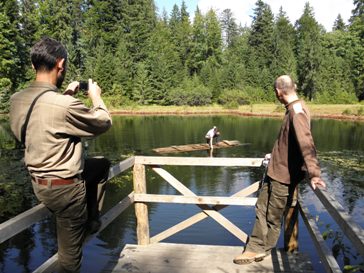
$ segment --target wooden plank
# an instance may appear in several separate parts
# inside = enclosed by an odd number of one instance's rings
[[[48,209],[42,204],[38,204],[38,205],[16,216],[1,224],[0,225],[0,243],[4,242],[32,225],[41,220],[51,215]]]
[[[192,216],[187,219],[168,229],[150,238],[150,243],[156,243],[163,240],[196,223],[208,217],[207,213],[201,212],[200,212]],[[239,196],[244,197],[249,195],[255,192],[259,189],[259,185],[260,181],[254,183],[246,188],[238,192],[231,196],[237,197]],[[222,209],[226,207],[225,205],[220,205],[216,206],[213,206],[213,209],[217,210],[217,211]]]
[[[240,240],[245,243],[248,237],[246,233],[245,233],[230,221],[218,212],[207,205],[196,205],[201,208],[205,213],[216,221]],[[196,196],[191,190],[186,187],[179,181],[166,171],[158,167],[151,168],[181,193],[184,195]]]
[[[336,260],[332,254],[332,251],[328,247],[314,219],[309,213],[309,211],[305,204],[300,201],[298,205],[303,220],[315,245],[317,251],[319,255],[324,267],[326,272],[337,273],[342,273],[341,269]]]
[[[159,148],[152,149],[156,152],[159,153],[168,153],[185,152],[201,150],[209,150],[210,148],[208,144],[206,143],[199,143],[195,144],[175,145],[172,146]],[[213,145],[215,149],[232,147],[237,146],[243,145],[247,145],[248,143],[241,144],[239,141],[235,140],[223,140]]]
[[[85,243],[86,243],[90,240],[96,236],[112,222],[117,217],[132,204],[133,204],[134,200],[134,193],[131,193],[119,202],[100,218],[101,222],[101,226],[98,232],[86,238]],[[57,267],[58,255],[57,253],[50,258],[33,272],[34,273],[51,273],[57,271]]]
[[[257,198],[250,197],[241,198],[243,197],[230,197],[208,196],[193,196],[171,195],[144,194],[135,194],[134,198],[136,202],[143,202],[166,203],[190,204],[199,204],[222,205],[234,205],[251,206],[255,206]]]
[[[261,167],[263,158],[222,158],[200,157],[164,157],[142,156],[135,156],[135,164],[152,165],[164,165],[187,166],[214,166],[229,167],[233,166],[250,167]]]
[[[108,180],[112,179],[112,178],[130,168],[134,165],[134,157],[131,157],[122,161],[118,164],[115,165],[110,168],[109,173]]]
[[[317,188],[314,192],[319,199],[330,214],[340,227],[344,235],[347,236],[354,246],[357,249],[361,256],[364,256],[364,231],[352,218],[345,210],[334,198],[334,197],[329,194],[326,189]]]
[[[287,210],[287,212],[284,218],[284,247],[286,251],[293,252],[298,250],[298,234],[299,230],[298,225],[298,219],[299,211],[297,206],[297,202],[294,202]],[[298,200],[298,191],[297,186],[293,194],[293,200]]]
[[[135,203],[135,213],[137,221],[137,232],[138,244],[144,245],[145,244],[149,244],[149,230],[148,209],[147,204],[143,203]],[[145,166],[140,164],[135,164],[133,171],[133,180],[134,190],[135,194],[140,193],[147,193],[146,183],[145,170]]]
[[[284,251],[278,250],[273,250],[271,256],[258,263],[253,263],[246,265],[237,265],[232,262],[233,258],[242,251],[242,247],[238,246],[229,246],[197,245],[181,244],[161,243],[146,246],[126,245],[121,253],[119,258],[111,263],[103,271],[103,273],[109,272],[116,273],[126,272],[133,273],[170,273],[174,272],[203,273],[241,273],[245,272],[250,273],[256,272],[267,273],[287,273],[291,272],[302,273],[314,273],[312,265],[307,256],[301,253],[287,255]]]

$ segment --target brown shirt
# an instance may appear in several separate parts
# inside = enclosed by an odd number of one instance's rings
[[[42,177],[54,177],[67,178],[72,177],[82,172],[83,166],[82,146],[81,137],[92,137],[101,134],[110,128],[111,124],[111,116],[105,107],[101,106],[91,109],[87,107],[79,100],[71,96],[58,93],[58,89],[54,86],[48,83],[42,82],[34,82],[27,88],[11,96],[10,103],[10,121],[11,129],[19,141],[21,137],[21,128],[24,122],[31,103],[37,95],[46,90],[53,90],[42,95],[36,103],[31,114],[26,133],[25,163],[29,171],[33,176]]]
[[[268,167],[268,176],[275,180],[286,184],[297,183],[304,178],[305,171],[307,171],[310,178],[315,177],[319,177],[321,172],[316,155],[316,151],[310,128],[310,114],[304,102],[300,100],[296,100],[287,105],[286,106],[286,113],[279,134],[272,151],[271,158]]]

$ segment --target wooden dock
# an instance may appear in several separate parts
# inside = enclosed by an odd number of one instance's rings
[[[231,246],[200,245],[161,243],[146,245],[133,245],[127,244],[121,253],[119,258],[112,261],[102,273],[243,273],[256,272],[267,273],[313,273],[314,271],[311,263],[308,257],[301,253],[297,254],[289,254],[282,250],[274,250],[270,256],[260,262],[243,265],[237,265],[232,262],[233,258],[241,253],[243,247]]]
[[[241,273],[245,272],[278,273],[310,273],[314,272],[308,257],[304,253],[292,254],[279,250],[273,251],[271,256],[266,258],[261,262],[247,265],[236,265],[232,262],[233,258],[242,251],[242,247],[207,245],[196,245],[161,243],[171,236],[209,217],[214,220],[241,241],[241,245],[246,244],[248,236],[245,232],[219,212],[229,205],[254,206],[256,202],[256,197],[249,197],[259,190],[260,180],[248,186],[229,196],[205,196],[197,195],[176,177],[169,173],[165,166],[227,167],[261,167],[263,158],[228,158],[194,157],[146,156],[136,156],[123,160],[109,169],[109,180],[133,167],[133,191],[117,203],[101,217],[101,231],[105,228],[130,206],[135,206],[137,245],[126,245],[122,252],[116,257],[110,257],[110,262],[102,272],[109,273],[209,273]],[[326,241],[323,237],[317,224],[316,218],[312,216],[305,201],[299,199],[296,205],[290,208],[284,220],[284,248],[291,251],[298,250],[298,239],[297,220],[299,214],[313,240],[305,243],[314,243],[319,257],[326,272],[335,273],[343,273]],[[150,237],[148,203],[194,204],[202,210],[192,216],[161,232]],[[314,192],[323,205],[358,252],[359,256],[364,257],[364,231],[326,189],[317,188]],[[0,224],[0,243],[10,239],[27,228],[50,215],[49,211],[42,203]],[[170,194],[166,195],[147,193],[147,187],[148,177],[146,173],[147,168],[155,172],[179,193],[174,195]],[[49,273],[58,272],[58,254],[56,253],[37,267],[32,273]]]
[[[154,151],[161,154],[166,153],[171,153],[188,152],[202,150],[208,150],[210,149],[208,144],[206,143],[201,143],[197,144],[193,144],[179,145],[152,149]],[[222,140],[215,144],[213,144],[214,149],[228,148],[231,147],[243,145],[239,141],[235,140]],[[248,144],[243,144],[246,145]]]

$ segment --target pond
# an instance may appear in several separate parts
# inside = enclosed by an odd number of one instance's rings
[[[204,134],[215,124],[222,134],[222,139],[240,141],[244,145],[223,149],[215,149],[212,156],[217,157],[262,157],[271,151],[280,127],[281,119],[244,117],[221,115],[219,116],[114,116],[112,129],[98,138],[85,140],[88,156],[104,155],[109,158],[114,164],[132,155],[155,155],[153,148],[204,142]],[[323,173],[330,193],[347,211],[360,226],[364,226],[363,210],[364,206],[364,122],[358,122],[317,119],[312,121],[312,129]],[[35,205],[36,201],[30,187],[29,179],[22,165],[22,152],[14,148],[7,120],[1,120],[0,125],[0,209],[2,221]],[[53,219],[47,219],[33,226],[0,246],[0,272],[31,272],[56,252],[55,228]],[[228,196],[261,179],[264,170],[260,168],[216,167],[174,167],[168,166],[167,170],[194,192],[199,195]],[[94,239],[85,245],[82,272],[100,272],[107,266],[112,256],[118,255],[125,243],[136,243],[135,220],[134,211],[131,206]],[[310,211],[315,215],[321,232],[330,235],[326,241],[336,251],[338,261],[341,267],[346,263],[357,265],[364,263],[361,257],[356,258],[356,251],[342,234],[305,182],[300,184],[300,195],[309,205]],[[167,242],[226,245],[242,245],[242,243],[213,220],[206,219],[165,240]],[[193,205],[153,204],[149,205],[150,234],[152,236],[199,212],[198,208]],[[131,171],[111,180],[108,186],[104,207],[105,212],[132,191]],[[220,212],[247,233],[251,232],[255,217],[254,207],[229,206]],[[324,272],[310,237],[300,218],[299,250],[309,254],[317,272]],[[176,194],[175,190],[151,171],[147,170],[147,187],[149,193]],[[206,151],[196,151],[187,153],[171,154],[167,156],[207,157],[211,155]],[[283,241],[281,237],[277,247],[283,247]],[[346,247],[337,248],[338,240]]]

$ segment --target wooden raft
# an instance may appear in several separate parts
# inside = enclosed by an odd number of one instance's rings
[[[156,148],[152,150],[156,152],[159,153],[170,153],[187,152],[201,150],[208,150],[210,149],[208,144],[206,143],[201,143],[199,144],[190,144],[174,146],[165,147],[161,148]],[[243,145],[239,141],[235,140],[223,140],[213,145],[214,149],[225,148]]]
[[[314,273],[312,265],[307,256],[301,253],[297,254],[288,254],[282,250],[273,250],[272,254],[260,262],[246,265],[237,265],[232,262],[233,258],[241,253],[243,247],[231,246],[202,245],[160,243],[141,246],[143,245],[133,245],[127,244],[121,253],[119,258],[109,264],[102,272],[106,273],[244,273],[252,272],[271,273]]]

